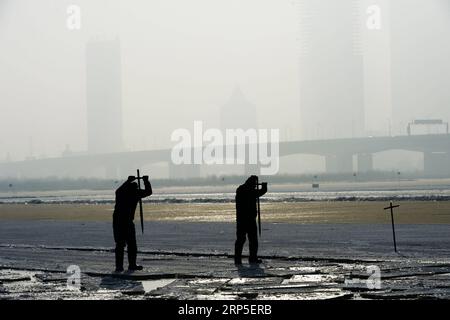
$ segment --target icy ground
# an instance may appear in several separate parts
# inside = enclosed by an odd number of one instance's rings
[[[393,253],[391,225],[321,224],[312,225],[290,224],[265,224],[259,248],[265,263],[258,265],[244,265],[238,268],[233,264],[232,253],[235,225],[227,223],[146,223],[144,236],[138,229],[139,261],[145,268],[143,272],[112,274],[114,259],[111,223],[95,222],[84,223],[76,222],[36,221],[6,222],[0,223],[0,299],[254,299],[450,299],[450,225],[398,225],[396,229],[399,253]],[[81,271],[79,288],[66,271],[70,265],[77,265]],[[377,281],[378,269],[381,282]]]

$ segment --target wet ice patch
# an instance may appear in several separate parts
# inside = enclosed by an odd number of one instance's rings
[[[217,293],[209,295],[199,294],[195,297],[195,298],[199,300],[236,300],[238,297],[238,295],[234,293]]]
[[[294,271],[304,272],[308,272],[312,273],[316,272],[316,268],[312,267],[289,267],[289,270]]]
[[[318,290],[310,292],[285,294],[281,293],[269,294],[262,294],[258,296],[258,300],[323,300],[346,299],[350,299],[354,296],[352,293],[344,292],[338,289],[334,289],[330,288],[331,289]]]
[[[270,281],[270,279],[268,278],[233,278],[227,283],[230,285],[241,285],[245,284],[258,283],[266,281]]]
[[[145,293],[147,293],[164,287],[174,282],[176,280],[174,279],[160,279],[158,280],[148,280],[142,281],[142,285],[144,289]]]
[[[187,283],[195,285],[200,285],[207,284],[205,285],[212,284],[221,284],[225,283],[230,280],[228,279],[222,279],[218,278],[220,279],[198,279],[192,280]]]
[[[119,292],[123,294],[130,295],[134,295],[145,294],[144,289],[142,283],[139,281],[124,279],[117,278],[115,277],[107,276],[102,278],[97,291],[98,293],[111,292]]]
[[[7,270],[3,270],[0,275],[0,283],[9,283],[27,281],[31,281],[32,279],[34,274],[31,272],[23,271]]]
[[[336,279],[336,276],[329,275],[315,274],[310,274],[308,275],[295,275],[288,279],[283,280],[282,284],[306,283],[322,283],[329,282],[332,280]]]

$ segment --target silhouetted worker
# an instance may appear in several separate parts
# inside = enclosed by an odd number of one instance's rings
[[[261,263],[257,256],[258,247],[257,222],[256,224],[257,212],[257,198],[263,195],[267,192],[267,183],[262,183],[262,189],[257,190],[258,182],[258,176],[253,175],[248,178],[244,184],[239,186],[236,191],[236,216],[237,228],[236,232],[237,238],[235,244],[235,264],[239,265],[242,264],[242,252],[244,244],[246,240],[246,236],[248,236],[250,253],[249,260],[250,263]]]
[[[116,243],[115,252],[116,273],[123,271],[124,247],[128,246],[128,260],[129,266],[128,270],[141,270],[144,268],[136,264],[137,248],[134,221],[135,210],[140,199],[151,195],[153,191],[147,175],[142,177],[145,188],[144,190],[139,190],[136,182],[132,182],[137,178],[133,176],[129,176],[126,182],[121,185],[116,191],[116,195],[115,206],[113,216],[113,227],[114,239]]]

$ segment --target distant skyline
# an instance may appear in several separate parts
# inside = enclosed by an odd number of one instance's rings
[[[68,144],[73,151],[87,150],[85,47],[90,40],[119,37],[121,42],[124,146],[128,150],[170,147],[170,133],[177,128],[191,126],[194,120],[202,120],[215,127],[219,126],[220,107],[229,97],[234,87],[238,84],[257,108],[259,127],[297,127],[298,119],[297,22],[293,3],[289,1],[212,1],[208,0],[178,1],[86,1],[55,1],[3,0],[0,18],[0,42],[4,44],[0,53],[0,92],[4,116],[0,121],[0,159],[5,160],[8,151],[12,160],[19,160],[29,156],[30,137],[33,137],[33,156],[58,156]],[[81,7],[81,30],[70,30],[66,28],[67,8],[71,3]],[[11,132],[15,132],[14,139],[5,139]]]
[[[123,147],[127,150],[171,148],[170,135],[175,128],[192,126],[194,120],[201,120],[213,127],[220,127],[220,109],[237,85],[254,106],[257,114],[257,126],[261,128],[280,128],[281,140],[306,138],[301,112],[304,106],[300,81],[303,76],[300,58],[305,49],[299,24],[299,1],[213,0],[132,2],[97,0],[59,1],[3,0],[0,4],[0,41],[3,45],[0,54],[0,90],[2,114],[0,121],[0,159],[20,160],[32,155],[36,157],[61,155],[68,144],[73,152],[88,150],[88,139],[85,47],[89,41],[118,38],[121,45]],[[325,118],[341,124],[346,131],[367,134],[388,134],[390,125],[394,135],[405,131],[408,118],[440,118],[449,121],[450,92],[446,85],[450,80],[450,29],[449,6],[446,0],[424,2],[400,0],[390,4],[389,13],[392,23],[386,24],[386,12],[382,11],[382,29],[379,37],[366,37],[361,33],[360,45],[364,48],[369,40],[373,50],[369,56],[365,51],[361,71],[353,70],[356,87],[349,87],[351,105],[357,106],[363,93],[363,108],[349,108],[333,114],[321,109]],[[336,83],[336,73],[324,67],[323,72],[315,83],[328,102],[334,99],[324,83]],[[73,4],[81,8],[81,30],[69,30],[66,25],[68,6]],[[328,12],[330,19],[323,18],[316,25],[332,32],[338,32],[333,26],[339,20],[335,15],[352,7],[342,6]],[[368,14],[365,10],[368,3],[386,6],[387,0],[361,1],[362,18],[354,20],[364,28]],[[342,29],[335,40],[340,46],[351,41],[354,51],[355,38]],[[348,60],[349,64],[360,65],[360,56],[356,55]],[[353,127],[344,119],[353,118],[360,127]],[[319,57],[313,57],[313,62],[319,63]],[[392,122],[388,121],[392,108]],[[317,44],[324,39],[313,39]]]

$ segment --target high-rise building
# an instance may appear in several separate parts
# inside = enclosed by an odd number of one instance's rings
[[[227,129],[241,129],[246,130],[250,129],[254,130],[258,129],[256,106],[247,99],[239,86],[236,86],[227,102],[220,108],[220,128],[224,137]],[[259,174],[259,164],[250,164],[248,156],[248,149],[247,149],[245,165],[233,165],[221,166],[220,171],[223,174],[242,173],[242,168],[245,174]],[[247,144],[250,141],[246,141]]]
[[[391,0],[361,0],[362,32],[363,65],[364,81],[364,101],[365,131],[367,135],[374,136],[385,136],[391,134],[392,114],[391,57],[390,7]]]
[[[364,136],[364,99],[363,66],[361,31],[361,11],[358,0],[298,0],[298,6],[300,21],[300,102],[302,133],[303,139],[320,139]]]
[[[256,109],[255,105],[250,102],[245,96],[240,87],[236,86],[233,91],[228,101],[221,107],[220,112],[220,122],[221,130],[232,129],[257,129],[257,120]]]
[[[396,134],[405,134],[408,123],[416,119],[442,119],[446,121],[450,120],[450,92],[449,88],[450,78],[450,5],[449,0],[433,0],[429,1],[411,0],[396,0],[391,2],[391,46],[392,56],[391,60],[393,119]]]
[[[120,43],[117,38],[116,40],[99,40],[91,41],[87,44],[86,51],[86,88],[88,147],[88,153],[105,153],[118,152],[123,150],[122,124],[122,105],[121,62]]]

